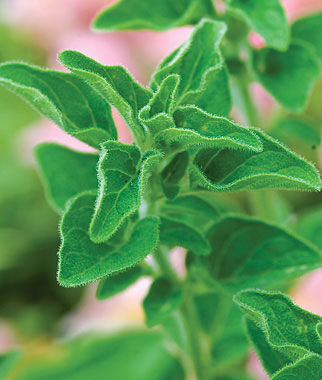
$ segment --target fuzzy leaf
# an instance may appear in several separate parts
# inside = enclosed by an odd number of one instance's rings
[[[212,247],[212,251],[209,256],[197,259],[208,271],[210,278],[219,283],[232,293],[250,287],[268,288],[287,280],[298,276],[320,267],[322,263],[322,257],[318,250],[287,231],[276,226],[251,218],[232,216],[227,216],[218,222],[209,232],[207,237]]]
[[[191,148],[204,148],[209,147],[252,150],[257,152],[262,150],[262,145],[259,138],[249,129],[241,126],[224,117],[211,115],[196,107],[192,106],[178,107],[174,113],[174,119],[176,124],[176,128],[164,129],[155,136],[155,139],[161,143],[167,144],[176,143],[184,149]]]
[[[300,19],[293,24],[292,29],[292,37],[296,39],[304,41],[310,44],[310,46],[320,61],[320,65],[322,65],[322,36],[321,32],[322,22],[322,13],[316,13]]]
[[[322,322],[318,324],[316,328],[317,332],[318,335],[321,341],[322,341]]]
[[[317,325],[322,321],[321,317],[310,313],[300,308],[293,303],[290,298],[280,293],[249,289],[238,293],[234,298],[235,301],[246,315],[247,326],[249,337],[260,357],[265,368],[270,375],[276,374],[272,378],[281,379],[288,379],[294,369],[293,374],[297,373],[300,375],[303,369],[303,359],[312,355],[315,357],[322,359],[322,344],[318,337],[316,329]],[[322,369],[320,360],[317,360],[316,364],[317,374]],[[300,379],[305,379],[305,377],[298,377],[294,377]]]
[[[141,160],[141,155],[139,149],[133,145],[126,145],[119,142],[108,142],[101,145],[102,151],[98,168],[98,172],[100,183],[94,214],[90,226],[90,235],[92,240],[98,243],[108,240],[126,218],[133,213],[139,208],[146,183],[151,172],[152,167],[160,160],[161,156],[158,152],[152,151],[148,151]]]
[[[321,181],[318,172],[311,163],[309,163],[263,132],[254,128],[249,128],[260,140],[263,145],[263,152],[257,152],[251,151],[210,149],[201,151],[197,156],[195,160],[196,167],[194,173],[201,183],[204,186],[215,191],[231,191],[270,188],[286,189],[321,190]]]
[[[218,115],[226,116],[230,113],[231,104],[230,93],[227,73],[226,73],[219,50],[219,46],[226,31],[226,27],[224,23],[210,20],[202,20],[196,27],[187,41],[178,49],[165,59],[157,69],[152,78],[150,86],[155,93],[164,80],[170,75],[176,74],[180,76],[180,81],[176,93],[176,106],[192,104],[198,107],[202,107],[207,112]]]
[[[148,103],[152,95],[150,91],[143,87],[133,79],[131,75],[121,66],[105,66],[86,56],[79,52],[70,50],[66,50],[58,55],[59,61],[70,70],[85,80],[105,99],[118,110],[135,135],[144,136],[144,129],[138,120],[138,111]]]
[[[322,376],[322,357],[314,354],[310,354],[305,356],[301,359],[294,363],[288,365],[281,370],[272,377],[272,380],[291,380],[293,379],[306,380],[308,377],[313,380],[320,380]]]
[[[320,74],[320,70],[318,62],[315,56],[307,46],[299,42],[295,42],[290,45],[288,50],[284,52],[279,52],[275,50],[267,48],[254,52],[253,64],[253,68],[258,80],[273,97],[286,108],[293,112],[300,112],[304,110],[306,106],[313,87]]]
[[[125,290],[130,286],[136,282],[144,273],[143,266],[138,265],[121,272],[120,272],[101,280],[98,287],[96,292],[96,296],[98,300],[103,300],[111,297]]]
[[[45,116],[53,121],[65,131],[71,135],[92,146],[98,148],[100,143],[104,141],[117,139],[117,132],[111,114],[111,110],[109,104],[103,99],[86,83],[72,74],[49,70],[44,69],[22,63],[15,63],[13,62],[0,65],[0,83],[24,99]]]
[[[55,209],[61,212],[65,209],[66,203],[69,199],[82,192],[89,190],[96,190],[98,186],[97,175],[97,169],[98,155],[78,152],[57,144],[50,143],[38,145],[35,150],[35,155],[40,171],[41,176],[44,182],[47,192],[49,200]]]
[[[139,114],[139,118],[144,125],[148,128],[150,132],[154,135],[164,129],[171,128],[175,127],[174,121],[172,117],[172,113],[175,105],[176,94],[180,80],[180,75],[174,74],[168,76],[164,79],[159,87],[151,99],[148,105],[143,108],[142,109]]]
[[[215,17],[215,11],[211,0],[176,0],[176,2],[169,0],[156,0],[149,7],[140,0],[120,0],[117,3],[106,9],[98,15],[93,24],[94,29],[107,31],[122,30],[150,29],[155,30],[164,30],[188,24],[194,24],[204,17]]]
[[[267,44],[273,48],[280,50],[285,50],[289,44],[290,34],[288,22],[283,6],[281,4],[280,0],[260,0],[262,1],[254,0],[227,0],[229,9],[241,17],[259,34],[263,37]]]
[[[128,240],[120,244],[112,245],[113,241],[108,243],[96,244],[90,240],[88,230],[94,207],[95,195],[90,193],[84,193],[73,199],[63,217],[61,224],[61,229],[62,245],[59,254],[60,257],[58,279],[61,285],[68,287],[82,285],[99,279],[105,276],[108,276],[136,265],[148,255],[154,248],[158,241],[158,219],[154,217],[147,217],[137,222],[134,226],[130,234],[127,231]]]
[[[167,278],[163,277],[157,279],[153,282],[149,291],[143,302],[143,307],[145,312],[146,318],[146,323],[148,327],[152,327],[166,320],[168,316],[178,308],[179,308],[182,301],[183,294],[181,289],[177,289]]]
[[[34,358],[25,361],[16,372],[14,380],[74,380],[103,379],[107,378],[113,380],[184,380],[184,372],[179,362],[170,355],[163,342],[164,337],[158,332],[140,331],[129,331],[102,337],[88,336],[83,336],[66,343],[52,346],[48,345],[47,350],[38,350],[33,354]]]

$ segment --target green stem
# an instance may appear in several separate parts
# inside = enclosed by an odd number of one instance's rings
[[[180,281],[176,273],[170,263],[168,257],[168,252],[166,248],[159,245],[153,254],[153,256],[159,267],[160,271],[175,283],[179,283]]]
[[[180,314],[185,332],[188,348],[191,358],[191,368],[188,369],[188,380],[199,380],[206,379],[203,377],[204,371],[204,362],[203,358],[206,357],[203,353],[201,342],[201,337],[198,318],[191,295],[186,293],[184,296],[184,300],[180,309]],[[171,265],[168,258],[168,249],[159,246],[154,253],[153,256],[157,263],[161,272],[177,285],[181,285],[181,281]]]
[[[238,82],[240,94],[243,102],[245,116],[248,122],[251,126],[257,126],[259,119],[258,111],[251,97],[249,88],[250,84],[249,80],[237,79]]]
[[[205,366],[204,359],[207,358],[203,355],[203,351],[201,341],[201,336],[199,326],[199,322],[194,303],[189,294],[184,300],[180,310],[180,313],[186,333],[188,347],[191,357],[193,364],[194,374],[192,378],[196,380],[200,380],[205,379],[204,374],[205,370]]]

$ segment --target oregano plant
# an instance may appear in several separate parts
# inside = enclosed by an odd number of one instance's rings
[[[301,119],[300,113],[305,111],[314,85],[321,74],[322,39],[322,13],[303,18],[290,25],[279,0],[226,0],[225,12],[217,10],[211,0],[156,0],[150,4],[142,0],[121,0],[98,15],[93,24],[94,29],[107,31],[149,29],[160,31],[185,25],[194,25],[189,38],[159,64],[146,87],[138,83],[124,67],[104,65],[77,51],[67,50],[58,55],[58,61],[68,69],[68,73],[45,69],[20,62],[8,62],[0,65],[0,83],[21,97],[70,135],[96,149],[95,153],[82,153],[57,144],[47,143],[36,147],[35,156],[50,204],[61,216],[59,230],[61,242],[58,255],[58,283],[64,287],[75,287],[98,281],[96,297],[101,301],[123,291],[143,277],[151,277],[151,286],[143,302],[146,324],[154,332],[138,331],[82,343],[67,343],[68,358],[57,363],[48,362],[18,371],[17,379],[103,379],[243,380],[252,379],[244,367],[250,345],[255,349],[268,375],[275,380],[322,378],[322,318],[299,308],[284,294],[298,277],[322,266],[322,246],[311,231],[321,225],[322,217],[307,218],[296,225],[285,222],[291,213],[278,190],[288,190],[286,197],[296,191],[317,192],[322,188],[317,167],[284,144],[295,139],[305,151],[305,144],[320,144],[320,137],[315,126]],[[262,121],[248,89],[252,82],[258,82],[280,103],[279,116]],[[117,129],[112,118],[111,107],[116,108],[125,121],[133,137],[133,143],[125,144],[117,140]],[[183,247],[181,260],[185,265],[185,275],[178,273],[171,261],[171,250],[176,247]],[[259,50],[253,49],[247,39],[251,29],[262,36],[266,46]],[[0,360],[8,366],[18,355],[9,353]],[[236,109],[243,113],[248,125],[237,121]]]

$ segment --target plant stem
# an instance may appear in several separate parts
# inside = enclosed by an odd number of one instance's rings
[[[248,122],[251,126],[257,126],[259,118],[258,111],[252,100],[250,93],[249,87],[250,83],[248,80],[240,79],[236,80],[238,82],[240,94],[243,102],[245,116]]]
[[[159,245],[153,254],[153,256],[159,267],[162,273],[165,275],[175,283],[179,283],[180,281],[176,273],[170,263],[168,257],[168,251],[166,248]]]
[[[199,380],[204,379],[204,367],[203,352],[201,343],[198,317],[196,313],[195,306],[192,299],[189,294],[184,300],[180,310],[180,313],[186,333],[188,347],[191,357],[193,363],[194,373],[193,377],[190,378],[193,379]]]
[[[179,312],[182,320],[187,342],[189,352],[191,359],[191,370],[189,367],[188,380],[199,380],[204,379],[203,375],[204,371],[204,363],[203,356],[204,358],[201,342],[201,337],[198,318],[192,298],[190,293],[185,292],[184,299]],[[181,286],[181,282],[172,266],[171,265],[168,258],[168,250],[160,245],[153,255],[162,273],[168,277],[174,283]]]

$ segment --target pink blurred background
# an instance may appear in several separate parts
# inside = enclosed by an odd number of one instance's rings
[[[190,26],[162,33],[146,31],[133,32],[117,32],[109,34],[96,34],[90,30],[90,23],[94,16],[100,9],[114,1],[100,0],[3,0],[4,18],[8,23],[17,27],[34,38],[37,42],[47,50],[49,55],[49,65],[54,68],[64,70],[56,61],[57,53],[68,48],[78,50],[104,64],[111,65],[124,65],[140,83],[146,84],[150,75],[160,60],[185,40],[191,31]],[[126,324],[143,324],[143,314],[140,304],[149,284],[149,280],[143,279],[123,294],[104,302],[96,302],[94,295],[94,288],[90,287],[81,307],[66,319],[66,327],[70,335],[74,335],[80,332],[95,328],[114,329]],[[31,147],[42,141],[56,141],[81,150],[90,149],[84,144],[80,143],[67,135],[54,125],[43,119],[40,123],[31,127],[22,137],[19,149],[31,161]],[[302,278],[298,285],[292,290],[291,295],[300,306],[315,313],[322,315],[322,269]],[[289,18],[293,20],[302,14],[309,13],[318,9],[322,10],[322,0],[283,0]],[[264,113],[269,111],[274,103],[270,96],[256,83],[251,90],[256,94],[257,104]],[[121,142],[130,142],[131,138],[123,122],[115,110],[114,112]],[[256,357],[252,353],[249,364],[249,369],[261,379],[267,378],[260,366]],[[251,35],[251,42],[258,47],[262,46],[262,41],[257,35]],[[180,267],[178,260],[174,260],[175,264]]]

